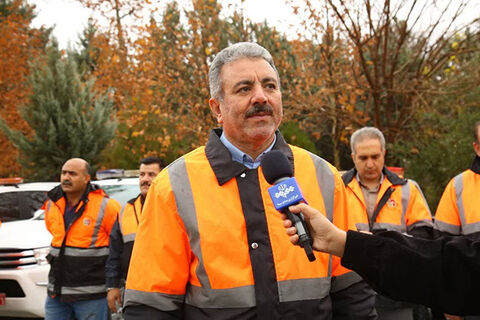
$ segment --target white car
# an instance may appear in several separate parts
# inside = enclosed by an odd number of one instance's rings
[[[44,307],[48,274],[50,267],[46,259],[51,241],[51,234],[47,231],[42,210],[38,210],[46,199],[46,193],[56,186],[59,182],[44,182],[42,183],[22,183],[11,186],[0,186],[0,317],[44,317]],[[120,178],[102,180],[91,182],[101,186],[109,196],[119,201],[122,205],[139,194],[138,178]]]

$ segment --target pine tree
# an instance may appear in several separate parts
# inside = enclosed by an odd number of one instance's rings
[[[79,47],[79,51],[73,50],[68,54],[73,57],[76,63],[79,68],[79,72],[85,76],[87,76],[95,71],[97,65],[97,61],[101,50],[95,42],[95,38],[97,29],[93,23],[90,20],[88,24],[83,31],[77,43]]]
[[[94,80],[80,80],[84,77],[78,73],[77,66],[72,56],[62,57],[55,43],[47,51],[46,62],[37,61],[34,65],[32,73],[29,80],[33,88],[29,103],[20,109],[23,118],[33,130],[32,134],[28,136],[9,127],[4,120],[0,118],[0,128],[5,134],[20,150],[19,162],[29,174],[29,180],[57,180],[62,164],[68,159],[74,157],[80,157],[86,160],[94,167],[101,161],[101,152],[112,139],[117,125],[115,118],[113,104],[107,93],[100,94],[93,91]]]

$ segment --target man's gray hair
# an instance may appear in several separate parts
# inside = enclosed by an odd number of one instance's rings
[[[209,70],[209,79],[210,93],[211,97],[219,99],[222,98],[223,94],[222,85],[220,76],[223,65],[237,60],[243,58],[261,58],[268,62],[277,74],[278,87],[280,88],[280,80],[278,72],[274,64],[271,54],[264,48],[256,43],[250,42],[239,42],[221,50],[215,57]]]
[[[351,151],[354,155],[355,153],[355,145],[358,143],[368,139],[376,139],[380,141],[382,151],[385,151],[385,139],[383,133],[378,129],[374,127],[363,127],[363,128],[356,130],[352,135],[350,141],[351,147]]]

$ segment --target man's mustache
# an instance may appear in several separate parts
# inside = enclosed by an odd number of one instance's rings
[[[262,114],[273,115],[273,108],[268,104],[255,104],[253,107],[246,112],[246,118],[252,117],[258,115],[258,114]]]
[[[72,182],[68,180],[65,180],[64,182],[63,180],[61,184],[64,185],[68,186],[72,186]]]
[[[148,182],[145,182],[141,183],[141,186],[150,186],[150,183]]]

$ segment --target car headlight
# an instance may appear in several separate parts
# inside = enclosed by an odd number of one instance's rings
[[[34,254],[34,258],[35,258],[38,265],[43,265],[48,264],[48,262],[46,258],[50,250],[50,248],[48,247],[43,247],[45,248],[41,248],[35,249],[33,250]]]

